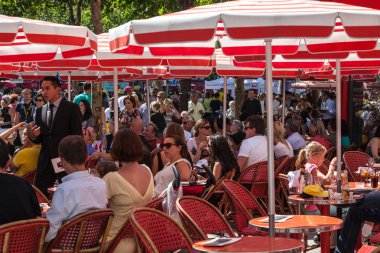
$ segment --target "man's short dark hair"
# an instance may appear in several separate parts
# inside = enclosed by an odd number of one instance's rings
[[[60,141],[58,149],[59,156],[63,158],[65,160],[72,165],[80,165],[84,164],[87,158],[87,146],[85,142],[83,137],[78,135],[69,135],[71,136],[67,136]]]
[[[4,168],[6,165],[9,159],[9,151],[7,143],[2,139],[0,139],[0,168]]]
[[[131,130],[126,128],[121,128],[116,134],[112,143],[111,153],[113,160],[121,162],[129,162],[140,161],[143,155],[143,144],[141,139],[136,133]],[[128,146],[125,146],[127,142]]]
[[[266,125],[264,120],[261,116],[255,115],[253,115],[248,117],[245,124],[249,124],[249,127],[254,128],[256,132],[256,134],[265,135]]]
[[[295,123],[293,119],[291,118],[289,118],[285,120],[285,126],[289,128],[290,129],[292,133],[298,132],[299,128],[299,125]]]
[[[152,126],[153,132],[155,137],[157,137],[159,132],[159,131],[158,127],[153,123],[151,122],[146,125],[148,126]]]
[[[85,84],[84,82],[83,89],[86,90],[91,90],[91,83],[87,82]]]
[[[220,117],[216,119],[216,122],[218,129],[223,129],[223,118]],[[231,120],[228,118],[226,118],[226,125],[231,125]]]
[[[52,76],[49,76],[45,77],[42,81],[42,82],[44,81],[48,81],[52,82],[52,84],[55,88],[60,87],[61,87],[61,83],[58,79],[57,77]]]

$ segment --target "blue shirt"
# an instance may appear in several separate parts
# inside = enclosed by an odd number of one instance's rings
[[[325,101],[324,102],[324,110],[326,110],[326,112],[324,114],[323,119],[327,120],[328,119],[335,118],[336,116],[336,106],[334,101],[329,98]]]
[[[46,216],[50,223],[50,228],[46,236],[45,241],[47,242],[53,239],[56,235],[63,222],[81,213],[91,210],[107,208],[108,199],[107,195],[106,184],[102,179],[91,175],[86,171],[77,171],[62,178],[62,182],[55,191],[52,201],[50,209],[46,212]]]

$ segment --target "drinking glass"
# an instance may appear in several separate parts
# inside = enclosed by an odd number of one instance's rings
[[[374,171],[372,174],[371,172],[370,178],[371,188],[376,188],[378,187],[378,183],[379,177]]]

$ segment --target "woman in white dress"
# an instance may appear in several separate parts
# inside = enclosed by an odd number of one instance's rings
[[[154,178],[155,184],[154,191],[156,196],[157,195],[161,194],[175,178],[173,170],[173,166],[175,166],[180,176],[181,181],[189,181],[192,167],[188,160],[186,158],[188,152],[187,147],[183,140],[184,139],[177,135],[170,135],[166,136],[166,137],[161,145],[161,147],[164,151],[166,157],[169,161],[162,170],[157,173]]]

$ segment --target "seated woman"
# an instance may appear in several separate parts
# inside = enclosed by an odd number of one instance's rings
[[[225,176],[229,172],[235,169],[235,178],[237,178],[240,171],[237,161],[233,155],[229,145],[225,137],[220,135],[209,136],[209,150],[210,154],[209,163],[215,177],[216,182],[217,181]]]
[[[365,152],[369,155],[376,159],[377,161],[380,160],[379,152],[380,150],[380,126],[378,126],[374,135],[367,144]]]
[[[211,135],[212,135],[212,131],[210,122],[207,120],[203,119],[199,119],[196,123],[194,127],[194,137],[189,139],[187,142],[187,148],[192,155],[192,159],[195,164],[200,158],[203,147],[207,145],[207,137]]]
[[[38,158],[40,153],[41,148],[41,144],[36,144],[34,143],[30,140],[27,128],[26,127],[23,131],[22,139],[23,143],[23,145],[18,151],[10,162],[9,167],[12,171],[16,171],[16,175],[18,176],[22,176],[29,172],[30,172],[37,169]]]
[[[326,150],[330,148],[331,146],[331,144],[328,139],[327,136],[323,121],[320,119],[313,119],[311,120],[310,129],[310,133],[312,137],[312,141],[315,141],[319,143],[326,148]]]
[[[169,159],[167,158],[163,149],[157,149],[159,150],[153,152],[154,154],[153,153],[152,171],[153,175],[157,174],[157,172],[161,171],[164,167],[169,161]],[[173,123],[168,126],[164,132],[164,139],[166,136],[170,136],[174,135],[179,136],[183,141],[185,144],[185,137],[184,130],[181,125],[180,125],[176,123]],[[191,164],[192,164],[192,160],[190,155],[188,151],[186,158],[190,163]]]
[[[286,131],[284,127],[280,121],[275,121],[274,124],[273,132],[274,138],[274,149],[275,157],[276,159],[283,156],[293,157],[294,156],[294,152],[292,147],[290,143],[284,138],[286,133]]]
[[[181,137],[177,135],[167,135],[162,144],[161,145],[166,157],[169,159],[169,163],[166,164],[164,168],[155,175],[154,179],[155,183],[155,187],[154,189],[155,195],[161,194],[175,178],[173,170],[173,166],[175,166],[179,173],[181,181],[189,181],[191,173],[192,167],[190,163],[186,158],[188,153],[186,145]]]
[[[113,160],[118,161],[120,168],[115,172],[108,172],[103,178],[107,185],[109,204],[114,213],[114,217],[108,237],[107,242],[111,241],[119,231],[130,215],[132,209],[145,206],[152,200],[154,193],[154,183],[152,174],[150,170],[146,165],[142,165],[138,163],[142,156],[143,144],[139,136],[128,128],[124,128],[119,130],[116,134],[112,144],[111,153]],[[114,252],[135,252],[135,243],[133,239],[129,238],[123,238]],[[124,145],[128,142],[128,146]]]

